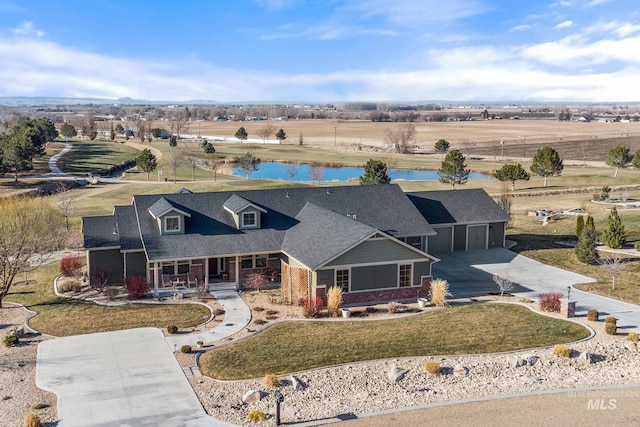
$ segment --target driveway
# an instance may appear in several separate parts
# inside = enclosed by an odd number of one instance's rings
[[[167,343],[161,331],[153,327],[59,338],[42,342],[38,348],[36,375],[36,384],[41,388],[55,393],[58,397],[58,414],[61,427],[81,427],[164,426],[171,427],[232,426],[207,415]]]
[[[539,293],[554,292],[561,292],[566,298],[569,287],[579,283],[595,282],[592,278],[543,264],[503,248],[495,249],[448,253],[437,253],[433,255],[441,259],[441,262],[434,264],[432,270],[433,277],[448,280],[454,298],[484,295],[491,292],[499,291],[492,279],[493,275],[504,273],[509,274],[517,285],[511,293],[537,301]],[[618,319],[618,327],[631,330],[640,331],[640,306],[619,301],[571,288],[570,298],[576,301],[576,314],[585,316],[588,309],[597,309],[603,316],[610,315]]]

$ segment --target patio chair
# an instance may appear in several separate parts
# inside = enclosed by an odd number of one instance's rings
[[[162,286],[165,287],[173,287],[174,285],[171,279],[170,280],[170,275],[166,274],[162,274]]]
[[[187,276],[187,284],[189,288],[193,287],[197,288],[198,284],[198,280],[195,273],[191,272],[189,272]]]

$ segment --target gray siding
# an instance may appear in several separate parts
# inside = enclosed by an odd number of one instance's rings
[[[505,228],[504,223],[494,223],[490,224],[489,235],[489,248],[502,247],[504,242],[505,232]]]
[[[386,262],[407,259],[413,259],[420,258],[420,255],[408,248],[388,239],[377,239],[366,241],[327,264],[328,265],[350,265],[366,263]]]
[[[350,291],[356,291],[389,288],[397,287],[398,275],[398,268],[396,264],[390,264],[388,265],[382,265],[362,267],[356,267],[351,269],[351,276]]]
[[[431,276],[431,262],[415,262],[414,265],[413,285],[420,285],[422,276]]]
[[[95,250],[89,251],[88,258],[89,256],[89,268],[91,269],[90,274],[100,268],[107,268],[110,272],[109,284],[122,284],[123,282],[124,267],[123,262],[123,255],[119,249],[113,249],[109,250]],[[146,277],[146,273],[142,275]]]
[[[428,236],[428,242],[427,249],[429,253],[440,252],[451,252],[451,237],[452,227],[433,227],[437,233],[435,236]]]
[[[468,240],[468,250],[481,249],[486,249],[487,237],[487,225],[474,225],[468,227],[468,231],[469,235]]]
[[[147,263],[146,257],[144,252],[131,252],[126,254],[126,267],[127,269],[126,274],[128,277],[139,276],[146,277]]]
[[[456,225],[454,228],[454,251],[463,251],[467,249],[467,243],[466,234],[467,230],[465,225]]]

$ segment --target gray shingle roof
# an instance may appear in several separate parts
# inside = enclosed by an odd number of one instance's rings
[[[82,220],[82,227],[84,242],[84,247],[87,249],[91,249],[109,247],[117,247],[120,243],[118,230],[116,224],[116,218],[112,215],[104,216],[84,217]]]
[[[450,190],[415,192],[407,193],[409,199],[422,214],[430,224],[468,224],[510,221],[510,218],[483,189],[466,189],[464,190]]]
[[[114,209],[114,214],[117,219],[119,241],[121,249],[126,251],[131,250],[138,250],[143,249],[143,247],[139,232],[135,209],[131,204],[126,206],[116,206]]]
[[[234,193],[224,202],[223,206],[229,211],[237,214],[249,206],[255,206],[254,204],[242,197],[241,197]],[[256,206],[256,207],[263,212],[267,212],[261,208]]]
[[[307,202],[296,217],[299,222],[287,231],[281,248],[285,253],[294,258],[310,269],[315,270],[363,240],[376,234],[377,230],[350,218],[335,213]]]

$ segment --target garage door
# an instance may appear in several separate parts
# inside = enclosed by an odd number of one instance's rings
[[[429,253],[442,252],[451,252],[452,232],[452,228],[450,227],[438,228],[434,227],[434,229],[437,233],[437,235],[428,237],[428,247],[427,249]]]
[[[468,227],[468,250],[479,249],[487,249],[487,225],[475,225]]]

